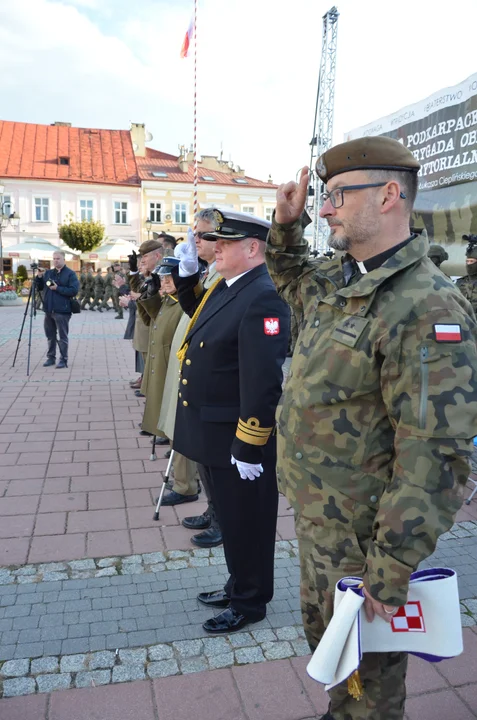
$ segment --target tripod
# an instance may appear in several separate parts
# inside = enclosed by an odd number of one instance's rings
[[[27,364],[27,376],[29,376],[30,372],[31,342],[32,336],[32,325],[33,317],[36,317],[37,308],[36,307],[36,283],[35,268],[33,268],[33,277],[23,318],[17,345],[12,365],[12,369],[15,365],[17,356],[28,311],[30,310],[29,333]],[[41,299],[39,292],[37,296]]]

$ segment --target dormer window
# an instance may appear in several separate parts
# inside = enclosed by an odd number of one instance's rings
[[[67,165],[67,167],[70,163],[70,158],[67,156],[60,156],[59,159],[59,164],[62,165]]]

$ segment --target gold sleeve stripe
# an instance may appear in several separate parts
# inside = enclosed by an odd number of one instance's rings
[[[265,445],[274,427],[265,428],[261,427],[258,419],[253,417],[247,420],[246,422],[239,418],[238,426],[236,432],[236,437],[246,443],[259,446]]]

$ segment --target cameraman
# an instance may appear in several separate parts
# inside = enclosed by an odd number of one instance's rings
[[[47,367],[55,364],[56,357],[57,332],[58,334],[58,344],[60,352],[60,359],[56,367],[58,369],[67,367],[68,348],[68,331],[71,314],[71,305],[70,301],[79,291],[79,282],[75,273],[66,266],[64,251],[58,250],[53,253],[53,269],[48,270],[38,269],[36,280],[36,286],[39,291],[44,290],[43,302],[45,314],[44,327],[48,343],[47,359],[43,366]]]

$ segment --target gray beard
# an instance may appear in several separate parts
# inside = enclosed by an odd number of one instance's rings
[[[328,244],[330,248],[340,251],[348,251],[350,246],[350,241],[348,237],[337,237],[334,233],[330,233],[328,240]]]

